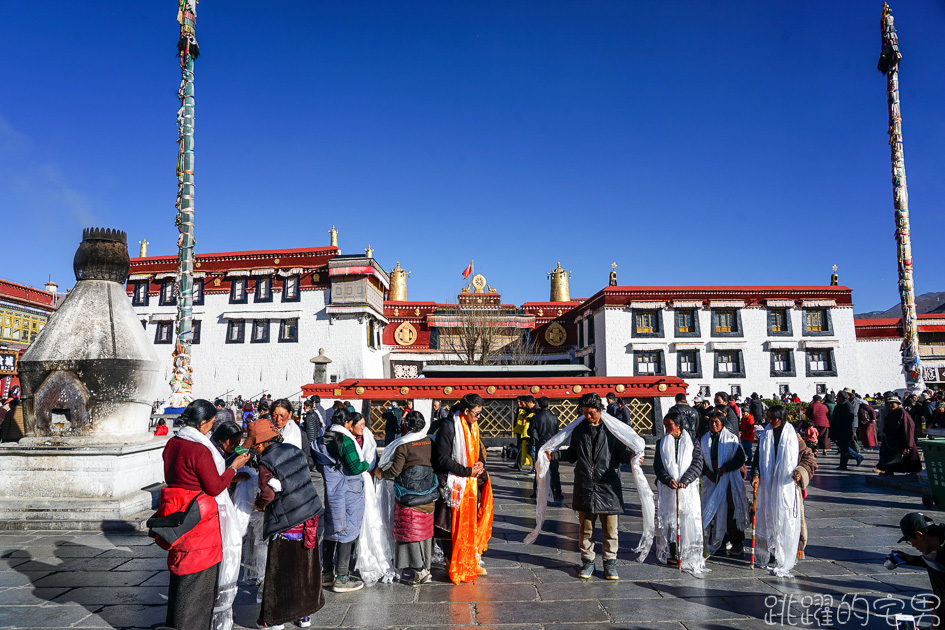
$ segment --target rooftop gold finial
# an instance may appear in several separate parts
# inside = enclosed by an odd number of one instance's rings
[[[140,258],[147,258],[147,251],[148,241],[145,239],[139,242],[140,248],[140,252],[139,254]]]
[[[373,254],[374,250],[372,249],[370,243],[367,248],[365,250],[365,254],[367,258],[373,258]]]
[[[883,18],[891,13],[888,3],[884,2],[883,14]]]
[[[832,267],[833,272],[831,276],[831,280],[830,285],[833,286],[838,286],[839,282],[839,278],[837,273],[838,267],[835,263]]]
[[[338,231],[333,224],[329,232],[330,236],[330,247],[338,247]]]
[[[609,275],[609,286],[617,286],[617,276],[616,271],[617,267],[617,263],[613,262],[611,266],[612,270]]]
[[[555,302],[563,302],[570,301],[569,290],[569,281],[570,273],[562,268],[559,260],[555,269],[547,274],[551,280],[550,295],[550,301]]]
[[[401,267],[400,261],[397,261],[397,265],[394,269],[390,271],[390,287],[388,297],[388,301],[397,302],[407,302],[406,278],[410,276],[410,272]]]

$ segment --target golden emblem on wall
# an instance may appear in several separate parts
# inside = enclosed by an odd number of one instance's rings
[[[221,279],[218,277],[213,279],[213,284],[215,287],[219,287],[221,283]]]
[[[314,282],[318,282],[320,279],[320,275],[317,273],[316,273],[312,275],[312,281]]]
[[[280,260],[279,258],[275,258],[274,260],[274,264],[279,265],[281,261]]]
[[[400,390],[401,395],[406,395],[408,394],[410,390],[409,387],[405,386],[402,386]]]
[[[540,391],[540,387],[537,385],[533,385],[530,390],[532,394],[538,394]]]
[[[444,395],[448,395],[452,394],[453,390],[452,386],[447,386],[442,389]]]
[[[421,312],[421,311],[419,307],[415,308],[415,312],[414,310],[416,316],[420,316]]]
[[[561,324],[557,322],[552,322],[545,331],[545,340],[552,346],[559,347],[567,340],[567,332]]]
[[[660,383],[657,388],[659,392],[663,392],[667,391],[668,387],[668,385],[664,383]]]
[[[496,387],[492,385],[491,385],[486,388],[487,395],[488,394],[494,394],[496,391]]]
[[[576,385],[572,387],[572,391],[576,394],[580,394],[583,389],[584,388],[580,385]]]
[[[418,334],[416,328],[408,322],[402,322],[396,329],[394,333],[394,338],[397,344],[403,346],[408,346],[413,344],[417,339]]]
[[[340,397],[344,394],[342,394],[342,389],[338,388],[335,388],[333,391],[333,395],[336,397]]]
[[[357,386],[355,390],[356,395],[363,395],[365,391],[365,388],[361,386]]]
[[[476,291],[476,292],[481,293],[486,286],[486,279],[480,274],[476,274],[472,280],[472,284]]]
[[[619,393],[624,392],[626,388],[624,384],[619,384],[615,386],[615,391]]]

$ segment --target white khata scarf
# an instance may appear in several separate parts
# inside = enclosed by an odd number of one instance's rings
[[[389,533],[385,533],[389,528],[383,521],[379,497],[371,472],[377,459],[377,445],[372,433],[367,427],[362,434],[363,445],[359,446],[355,436],[342,425],[334,424],[328,429],[348,437],[353,443],[362,462],[366,462],[370,465],[361,475],[364,497],[364,512],[357,544],[357,559],[356,566],[364,582],[369,585],[378,582],[390,583],[394,580],[393,555]]]
[[[681,489],[673,489],[658,482],[658,521],[656,548],[657,560],[661,563],[666,563],[669,555],[669,543],[677,540],[677,495],[678,497],[678,519],[681,549],[677,549],[682,569],[692,574],[707,572],[703,555],[702,514],[698,483],[692,483]],[[662,462],[667,472],[674,480],[679,481],[692,464],[694,446],[687,430],[682,430],[678,440],[668,433],[660,441],[659,447]]]
[[[602,421],[606,429],[634,453],[631,466],[634,482],[640,499],[643,525],[643,530],[639,544],[634,550],[638,555],[637,561],[642,562],[648,554],[653,543],[655,527],[655,505],[653,493],[642,470],[641,463],[645,449],[645,441],[632,428],[605,412],[601,412]],[[547,503],[550,495],[549,460],[546,454],[556,451],[569,441],[571,435],[580,423],[586,421],[583,415],[570,423],[545,443],[535,457],[535,466],[538,482],[536,512],[536,527],[524,540],[525,544],[532,544],[537,539],[544,521]]]
[[[728,492],[730,488],[734,505],[734,516],[738,528],[744,532],[748,523],[748,512],[745,485],[740,471],[736,470],[723,474],[719,482],[710,481],[707,477],[703,479],[702,500],[702,520],[706,543],[710,554],[714,554],[720,547],[727,533],[728,513]],[[723,427],[719,434],[718,447],[718,461],[720,467],[732,459],[740,446],[739,438],[730,431]],[[707,433],[701,440],[704,463],[704,469],[714,471],[711,455],[711,433]]]
[[[237,582],[240,566],[243,530],[240,526],[241,519],[230,497],[228,490],[224,490],[214,498],[217,502],[223,550],[223,558],[220,565],[218,581],[219,585],[217,595],[214,604],[211,628],[215,630],[230,630],[233,625],[232,606],[237,593]],[[214,447],[209,438],[194,427],[186,426],[177,432],[177,436],[185,440],[202,444],[212,455],[218,474],[222,474],[226,468],[225,461],[218,449]]]
[[[796,562],[800,532],[800,504],[799,489],[793,478],[793,472],[798,462],[799,446],[795,430],[790,423],[784,422],[776,457],[774,446],[774,430],[768,427],[761,433],[757,455],[760,459],[756,514],[756,565],[764,568],[773,554],[777,562],[771,572],[779,577],[790,577],[792,569]]]
[[[454,438],[452,449],[452,459],[464,467],[470,467],[471,465],[467,460],[467,449],[464,431],[462,425],[464,421],[460,412],[453,413]],[[449,473],[447,479],[447,486],[450,492],[450,507],[458,509],[468,479],[476,480],[476,477],[462,477]]]

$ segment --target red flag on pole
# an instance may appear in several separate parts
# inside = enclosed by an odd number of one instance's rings
[[[468,278],[469,276],[473,271],[473,265],[472,260],[467,266],[462,273],[464,279]]]

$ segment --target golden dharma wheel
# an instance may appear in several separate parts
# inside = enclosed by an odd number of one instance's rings
[[[280,264],[280,260],[279,258],[275,258],[273,263],[277,265]]]
[[[584,388],[580,385],[576,385],[572,387],[572,391],[576,394],[580,394],[583,389]]]
[[[410,390],[409,387],[405,386],[402,386],[400,390],[401,395],[406,395],[408,394]]]
[[[540,391],[540,387],[536,385],[533,385],[530,390],[532,394],[538,394]]]
[[[444,395],[449,395],[453,393],[453,389],[451,386],[447,386],[442,389]]]
[[[496,391],[496,387],[492,385],[491,385],[486,388],[487,395],[488,394],[494,394]]]
[[[657,388],[659,392],[663,392],[667,391],[668,387],[668,385],[664,383],[660,383]]]
[[[365,391],[365,388],[361,386],[357,386],[359,387],[356,387],[355,392],[357,395],[363,395]]]
[[[620,393],[625,391],[626,387],[622,384],[618,384],[615,388],[616,392]]]

